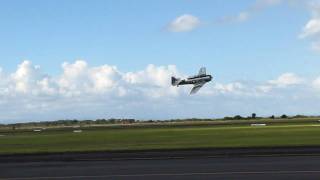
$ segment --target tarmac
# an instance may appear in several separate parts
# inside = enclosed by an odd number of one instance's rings
[[[261,180],[268,179],[288,179],[292,180],[297,179],[320,179],[320,156],[305,156],[271,157],[265,156],[263,157],[225,157],[207,158],[165,159],[131,160],[113,160],[77,161],[55,162],[30,162],[0,163],[0,179],[17,180],[28,180],[57,179],[115,179],[119,180],[126,179],[132,180],[147,179],[157,180],[164,179],[168,180],[175,179],[182,179],[186,180],[191,179],[247,179],[257,179]]]

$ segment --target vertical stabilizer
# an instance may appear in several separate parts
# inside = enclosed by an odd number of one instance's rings
[[[171,77],[171,82],[172,86],[177,86],[180,80],[180,79],[173,77]]]
[[[206,75],[206,69],[207,68],[204,67],[200,68],[198,75],[201,76],[202,75]]]

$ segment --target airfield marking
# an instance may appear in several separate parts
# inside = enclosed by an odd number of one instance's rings
[[[266,126],[250,126],[250,124],[246,126],[235,126],[237,125],[230,127],[226,127],[228,126],[222,127],[215,126],[209,127],[202,127],[197,128],[193,129],[194,128],[188,128],[188,130],[193,131],[197,131],[201,128],[201,130],[208,130],[217,129],[221,130],[228,129],[253,129],[251,128],[259,129],[266,128],[264,129],[271,128],[286,128],[303,127],[320,127],[320,125],[318,124],[311,124],[293,125],[272,125],[266,124]],[[172,131],[183,131],[186,129],[180,130],[182,129],[175,129]]]
[[[205,175],[243,175],[264,174],[292,174],[313,173],[320,173],[320,171],[255,171],[257,172],[251,171],[246,171],[242,172],[240,171],[237,171],[233,172],[210,172],[196,173],[198,172],[192,173],[165,173],[145,174],[125,174],[107,175],[87,176],[70,176],[50,177],[37,177],[17,178],[5,178],[8,180],[29,180],[40,179],[38,180],[45,179],[64,179],[85,178],[100,178],[121,177],[140,177],[161,176],[184,176]]]
[[[239,127],[229,127],[230,129],[235,128],[235,129],[237,128],[241,129],[239,128],[278,128],[289,127],[287,128],[294,127],[320,127],[320,125],[318,124],[310,124],[294,125],[268,125],[268,124],[265,126],[247,126],[241,127],[243,126]],[[223,126],[222,128],[224,128]],[[228,128],[227,126],[226,128]]]

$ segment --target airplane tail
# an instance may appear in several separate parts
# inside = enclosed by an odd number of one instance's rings
[[[171,77],[171,82],[172,86],[177,86],[180,80],[180,79],[173,77]]]

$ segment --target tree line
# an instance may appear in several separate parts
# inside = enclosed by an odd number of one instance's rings
[[[40,126],[44,126],[48,127],[53,126],[69,126],[80,125],[78,126],[85,125],[90,125],[111,124],[125,124],[142,123],[140,122],[147,123],[168,122],[177,122],[198,121],[203,121],[224,120],[239,120],[260,119],[267,119],[265,118],[274,119],[287,119],[292,118],[290,119],[299,118],[307,118],[318,117],[320,118],[319,116],[309,116],[301,115],[289,116],[285,114],[278,116],[273,115],[268,117],[259,117],[255,114],[257,113],[252,113],[251,116],[245,116],[237,115],[230,117],[232,116],[227,116],[221,119],[211,119],[205,118],[207,119],[195,118],[178,119],[162,120],[147,120],[125,119],[119,119],[113,118],[107,119],[85,120],[76,120],[78,119],[66,120],[48,121],[34,122],[20,123],[10,124],[4,125],[6,124],[0,124],[0,127],[9,126],[17,127],[30,126],[35,127]]]

